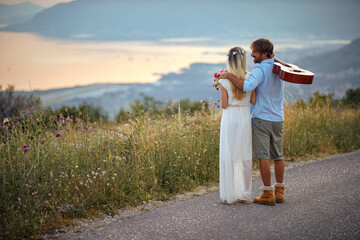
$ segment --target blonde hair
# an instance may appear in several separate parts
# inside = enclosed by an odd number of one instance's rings
[[[244,79],[247,72],[246,57],[246,53],[244,49],[240,47],[234,47],[229,50],[228,57],[228,72],[234,75],[239,78]],[[230,82],[233,95],[237,100],[240,100],[245,97],[246,93],[241,90],[232,83]]]

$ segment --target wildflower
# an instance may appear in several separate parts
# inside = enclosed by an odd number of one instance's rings
[[[61,137],[61,133],[59,131],[56,135],[56,137]]]
[[[4,118],[3,123],[5,125],[7,125],[9,122],[8,118]]]
[[[41,140],[40,143],[43,144],[45,143],[45,138]]]
[[[23,152],[25,153],[29,151],[30,149],[30,147],[29,149],[27,145],[23,145]]]
[[[203,104],[205,104],[205,100],[203,100],[199,101]]]

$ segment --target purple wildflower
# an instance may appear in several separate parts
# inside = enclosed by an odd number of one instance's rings
[[[27,145],[23,145],[23,152],[25,153],[29,151],[30,149],[30,147],[29,149]]]
[[[60,137],[61,135],[61,133],[59,131],[56,135],[56,137]]]

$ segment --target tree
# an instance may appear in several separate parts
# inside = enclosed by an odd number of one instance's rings
[[[351,105],[355,106],[359,106],[360,104],[360,88],[355,88],[357,89],[351,89],[347,90],[346,95],[344,99],[345,103]]]
[[[13,117],[18,117],[23,110],[28,110],[28,113],[34,111],[40,110],[41,108],[41,101],[39,97],[35,97],[32,95],[28,97],[27,96],[15,95],[15,87],[11,85],[7,85],[9,86],[4,90],[2,89],[2,85],[0,85],[0,118],[1,122],[2,122],[4,118]]]

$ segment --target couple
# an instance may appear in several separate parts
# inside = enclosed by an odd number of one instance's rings
[[[273,45],[268,39],[261,38],[254,41],[251,46],[254,63],[260,63],[253,70],[251,75],[247,74],[246,61],[246,52],[240,47],[235,47],[229,50],[228,57],[228,72],[220,73],[221,101],[223,110],[221,122],[220,139],[220,197],[223,202],[229,204],[237,202],[249,204],[251,196],[252,170],[252,149],[255,157],[259,159],[261,177],[264,185],[261,189],[264,193],[259,197],[254,198],[253,202],[273,206],[277,203],[283,202],[285,184],[283,184],[284,169],[283,152],[283,123],[284,119],[283,102],[284,89],[283,82],[278,76],[272,72],[274,62]],[[274,160],[276,183],[272,187],[269,159]],[[255,105],[251,119],[250,114],[249,102]]]

